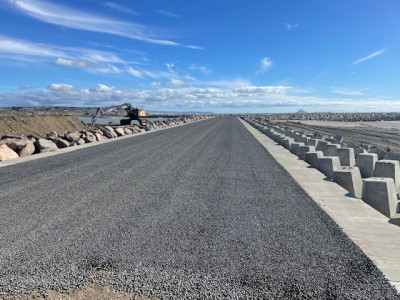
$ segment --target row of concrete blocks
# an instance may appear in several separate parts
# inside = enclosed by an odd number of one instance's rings
[[[376,153],[359,153],[355,159],[354,148],[342,148],[340,144],[333,144],[329,142],[319,140],[290,131],[289,132],[280,128],[276,128],[266,127],[260,124],[252,124],[272,139],[306,162],[311,166],[316,168],[329,178],[344,188],[351,194],[359,198],[389,218],[393,218],[398,216],[399,204],[397,193],[400,189],[400,168],[399,161],[393,160],[382,160],[378,161],[378,157]]]

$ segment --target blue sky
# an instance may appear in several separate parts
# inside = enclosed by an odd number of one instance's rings
[[[102,106],[128,102],[151,111],[200,111],[223,112],[294,112],[300,109],[312,112],[317,111],[400,111],[400,1],[345,0],[325,1],[316,0],[236,1],[222,1],[214,0],[192,1],[68,0],[1,0],[0,8],[0,106],[60,105],[67,106]]]

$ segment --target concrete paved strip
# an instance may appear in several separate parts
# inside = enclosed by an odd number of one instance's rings
[[[103,278],[94,277],[94,284],[106,285],[118,290],[169,299],[214,299],[218,298],[237,299],[397,299],[396,292],[372,261],[344,234],[333,220],[321,209],[236,118],[216,118],[171,129],[120,140],[68,153],[0,168],[0,293],[22,293],[30,291],[65,290],[76,288],[82,290],[93,275],[107,273]]]
[[[373,261],[389,280],[400,292],[400,227],[396,225],[389,223],[389,219],[359,199],[352,197],[346,196],[347,192],[340,186],[333,182],[324,180],[325,176],[317,170],[309,167],[309,165],[279,145],[262,133],[247,123],[242,121],[244,125],[268,151],[290,174],[304,189],[324,211],[328,213],[343,230]]]

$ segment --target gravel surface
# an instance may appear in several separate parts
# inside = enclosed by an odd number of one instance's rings
[[[14,293],[81,288],[91,279],[103,285],[110,285],[115,289],[163,298],[202,299],[206,298],[331,299],[396,299],[396,293],[380,272],[362,252],[313,201],[255,139],[236,118],[216,118],[84,149],[60,155],[6,167],[0,169],[0,293]],[[100,272],[111,276],[92,276]]]

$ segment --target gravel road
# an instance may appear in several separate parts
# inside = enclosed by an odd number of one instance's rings
[[[212,119],[88,148],[73,152],[6,167],[0,169],[0,293],[25,293],[30,291],[63,290],[82,287],[91,279],[119,290],[162,298],[205,299],[226,298],[311,299],[397,299],[396,293],[380,272],[362,252],[312,200],[241,124],[239,120],[229,117]],[[109,274],[93,278],[92,274]]]

